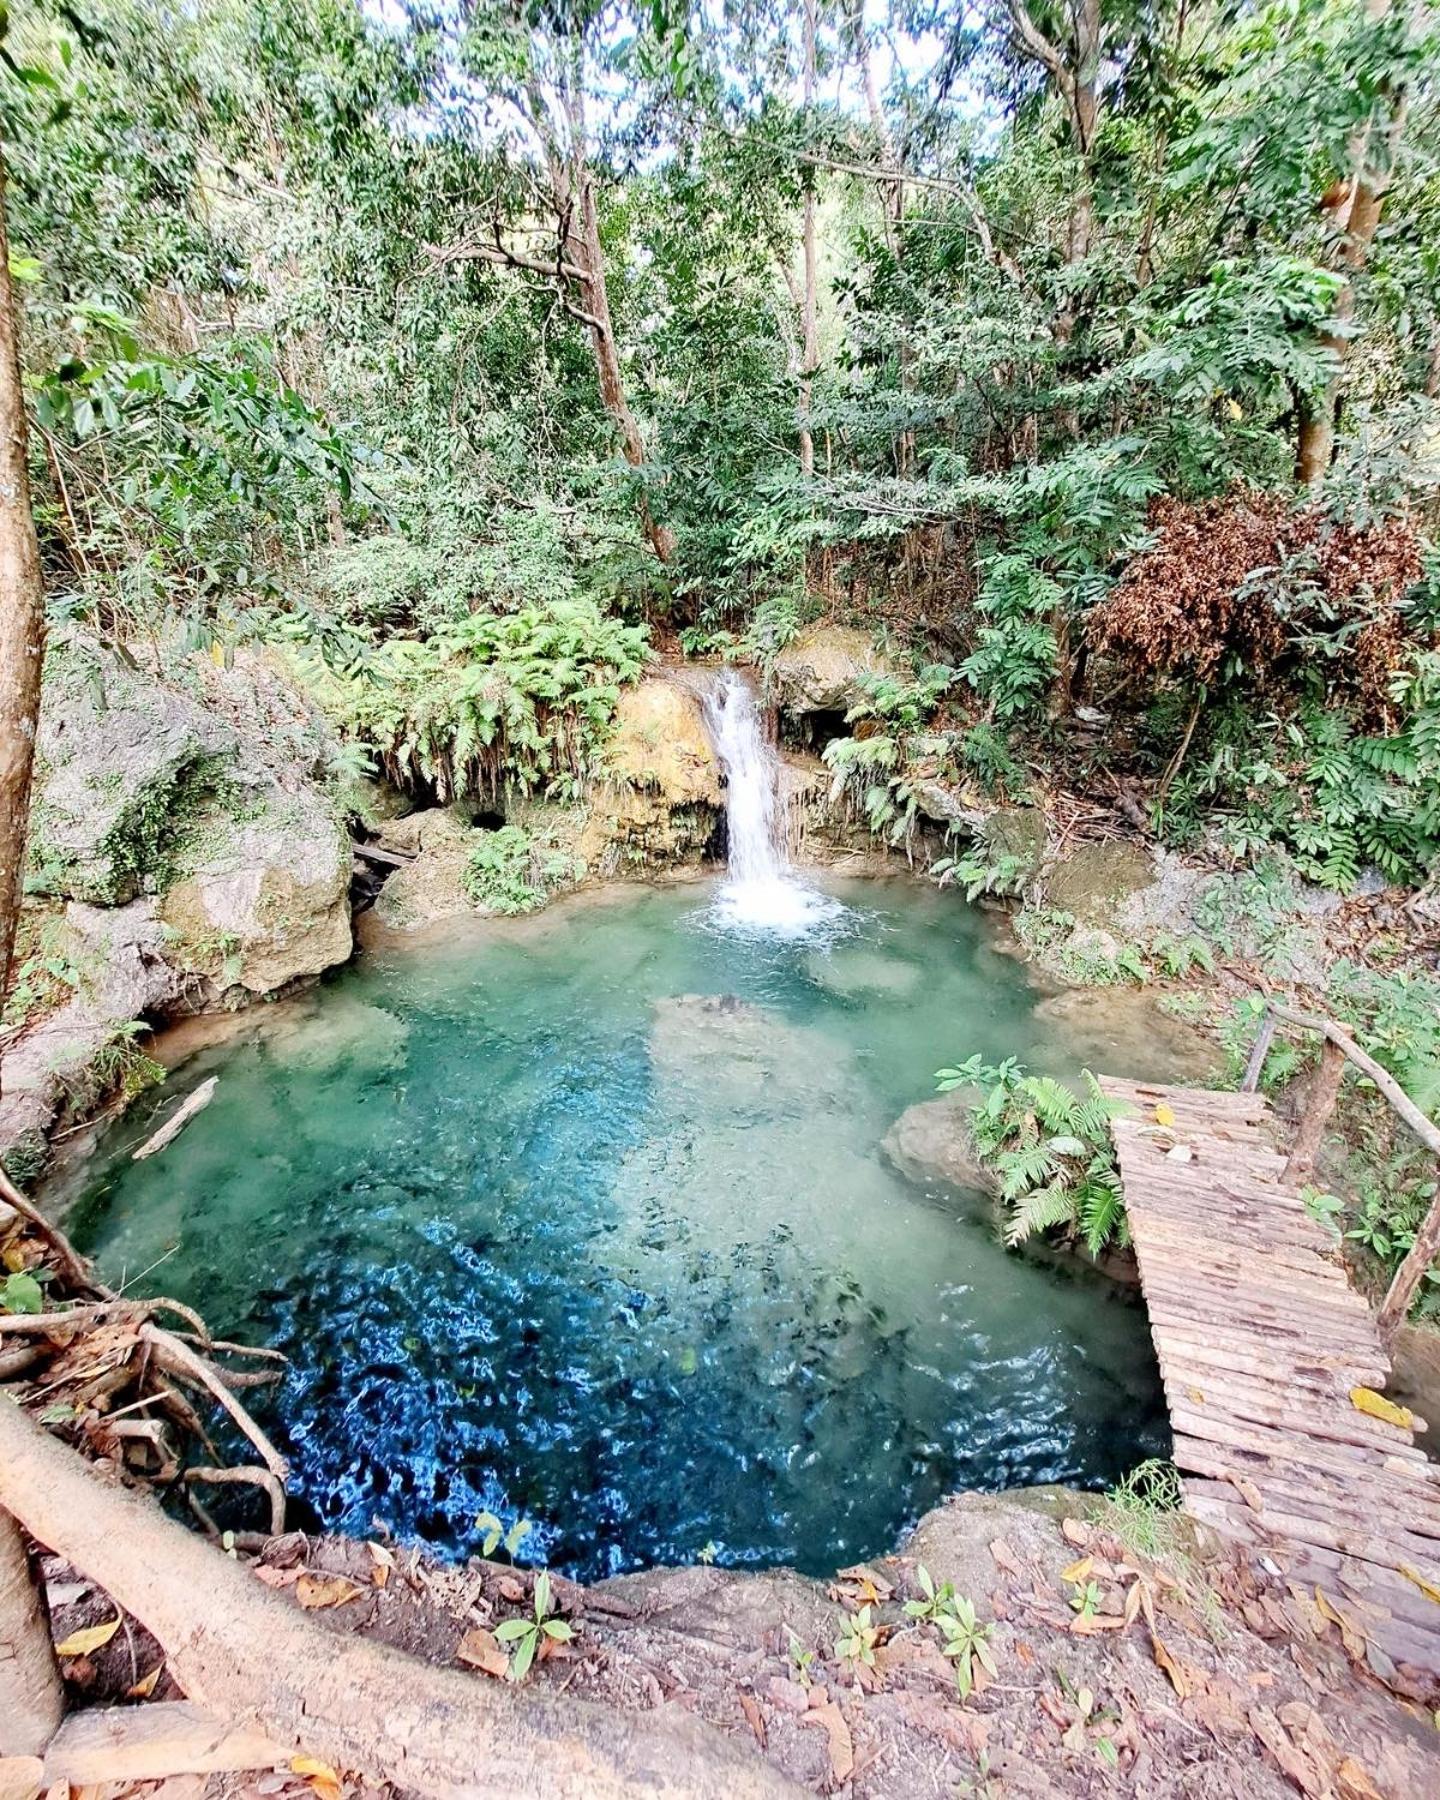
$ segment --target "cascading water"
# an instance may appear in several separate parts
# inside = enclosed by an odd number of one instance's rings
[[[843,906],[795,878],[785,849],[779,802],[780,761],[766,740],[762,718],[749,685],[735,671],[724,670],[704,697],[707,723],[727,777],[728,877],[716,903],[715,917],[722,926],[785,936],[801,936],[844,913]]]

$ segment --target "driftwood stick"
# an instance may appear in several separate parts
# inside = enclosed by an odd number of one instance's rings
[[[496,1683],[453,1669],[431,1668],[386,1645],[331,1631],[257,1581],[248,1570],[165,1516],[148,1496],[101,1482],[80,1458],[0,1397],[0,1502],[41,1542],[77,1567],[153,1633],[166,1653],[168,1668],[193,1703],[276,1742],[287,1757],[304,1753],[434,1800],[738,1800],[798,1800],[799,1791],[757,1755],[673,1706],[633,1715],[529,1686]]]
[[[1241,1084],[1240,1092],[1251,1093],[1256,1091],[1276,1033],[1277,1023],[1273,1011],[1267,1009],[1252,1047]]]
[[[142,1160],[154,1155],[166,1148],[180,1133],[188,1122],[208,1105],[213,1098],[218,1085],[218,1077],[212,1076],[198,1086],[177,1109],[166,1122],[132,1153],[132,1160]]]
[[[206,1390],[226,1411],[255,1448],[269,1471],[283,1486],[289,1475],[288,1463],[227,1386],[218,1371],[181,1341],[148,1322],[141,1327],[140,1337],[152,1347],[157,1364],[175,1378]]]

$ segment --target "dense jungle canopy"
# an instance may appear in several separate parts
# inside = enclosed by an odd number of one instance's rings
[[[22,303],[32,471],[51,624],[224,654],[254,639],[286,643],[351,736],[354,772],[374,766],[441,797],[505,781],[562,788],[583,773],[615,689],[654,647],[766,657],[817,612],[875,628],[914,675],[885,679],[825,754],[884,833],[904,835],[916,769],[1009,795],[1036,779],[1122,788],[1174,843],[1216,824],[1229,855],[1281,842],[1313,877],[1343,889],[1374,864],[1389,878],[1423,883],[1440,839],[1440,590],[1427,534],[1440,467],[1440,187],[1435,8],[1381,0],[922,4],[504,5],[33,0],[10,11],[0,86],[13,281]]]

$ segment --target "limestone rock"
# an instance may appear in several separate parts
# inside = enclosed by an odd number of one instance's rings
[[[290,794],[268,783],[261,785],[252,816],[241,821],[221,808],[183,855],[180,876],[164,895],[160,912],[194,967],[222,990],[237,985],[257,995],[270,993],[346,960],[353,949],[349,905],[350,855],[348,839],[322,797],[310,789]]]
[[[804,627],[773,660],[771,680],[777,703],[789,712],[831,711],[846,708],[859,697],[861,676],[886,670],[889,665],[867,632],[851,627],[819,623]]]
[[[1151,996],[1132,987],[1108,986],[1072,989],[1043,1000],[1036,1009],[1036,1021],[1043,1026],[1049,1050],[1033,1058],[1037,1068],[1063,1076],[1072,1074],[1077,1067],[1123,1078],[1202,1085],[1216,1077],[1219,1054],[1214,1042],[1201,1030],[1163,1011]]]
[[[1113,925],[1125,900],[1152,884],[1155,869],[1150,852],[1133,843],[1117,840],[1083,845],[1058,861],[1044,876],[1044,897],[1047,907],[1070,914],[1080,923],[1102,927]]]
[[[1010,857],[1016,865],[1012,886],[1020,887],[1028,883],[1038,871],[1044,859],[1047,837],[1045,815],[1041,808],[1032,806],[1002,807],[985,821],[981,834],[986,849],[992,861]]]
[[[180,998],[185,979],[170,960],[170,935],[157,918],[151,901],[140,899],[120,908],[100,908],[74,902],[66,909],[63,954],[79,978],[73,998],[26,1029],[4,1055],[0,1076],[0,1157],[15,1178],[27,1181],[41,1173],[48,1159],[47,1136],[64,1116],[85,1117],[122,1083],[135,1060],[126,1027],[159,1012]]]
[[[722,774],[696,696],[677,681],[655,676],[623,690],[616,710],[613,735],[607,748],[606,771],[611,781],[619,786],[658,796],[669,808],[706,804],[717,808],[723,804]]]
[[[963,1189],[998,1195],[1000,1185],[994,1172],[983,1164],[970,1132],[970,1115],[983,1097],[978,1087],[963,1087],[907,1108],[883,1139],[882,1150],[897,1171],[908,1179],[922,1184],[938,1179]]]
[[[463,881],[474,840],[474,831],[450,808],[434,808],[411,814],[386,825],[381,836],[382,847],[413,855],[414,860],[391,873],[380,891],[374,907],[375,919],[392,930],[409,931],[476,911]]]
[[[165,957],[183,971],[208,978],[214,991],[237,987],[262,995],[346,959],[350,953],[348,842],[333,809],[314,779],[324,759],[324,727],[275,666],[255,654],[241,657],[231,669],[191,657],[164,673],[135,666],[88,639],[76,636],[58,640],[47,663],[28,863],[31,890],[116,907],[144,894],[158,896],[157,916],[171,933]]]
[[[133,900],[160,862],[193,795],[207,792],[220,765],[234,752],[234,736],[223,722],[208,716],[195,699],[136,670],[84,640],[60,640],[48,654],[37,750],[36,784],[31,819],[28,876],[30,891],[112,905]]]

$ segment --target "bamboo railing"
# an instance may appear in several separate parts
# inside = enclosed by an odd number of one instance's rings
[[[1416,1106],[1392,1075],[1358,1045],[1343,1028],[1330,1019],[1300,1011],[1273,1000],[1268,1001],[1241,1085],[1242,1092],[1254,1092],[1280,1024],[1319,1034],[1322,1040],[1321,1064],[1281,1179],[1296,1187],[1308,1180],[1327,1124],[1337,1100],[1347,1060],[1370,1080],[1410,1131],[1433,1154],[1440,1159],[1440,1127]],[[1397,1326],[1405,1321],[1418,1286],[1440,1251],[1440,1190],[1440,1185],[1411,1248],[1393,1278],[1380,1307],[1377,1324],[1387,1348]]]

